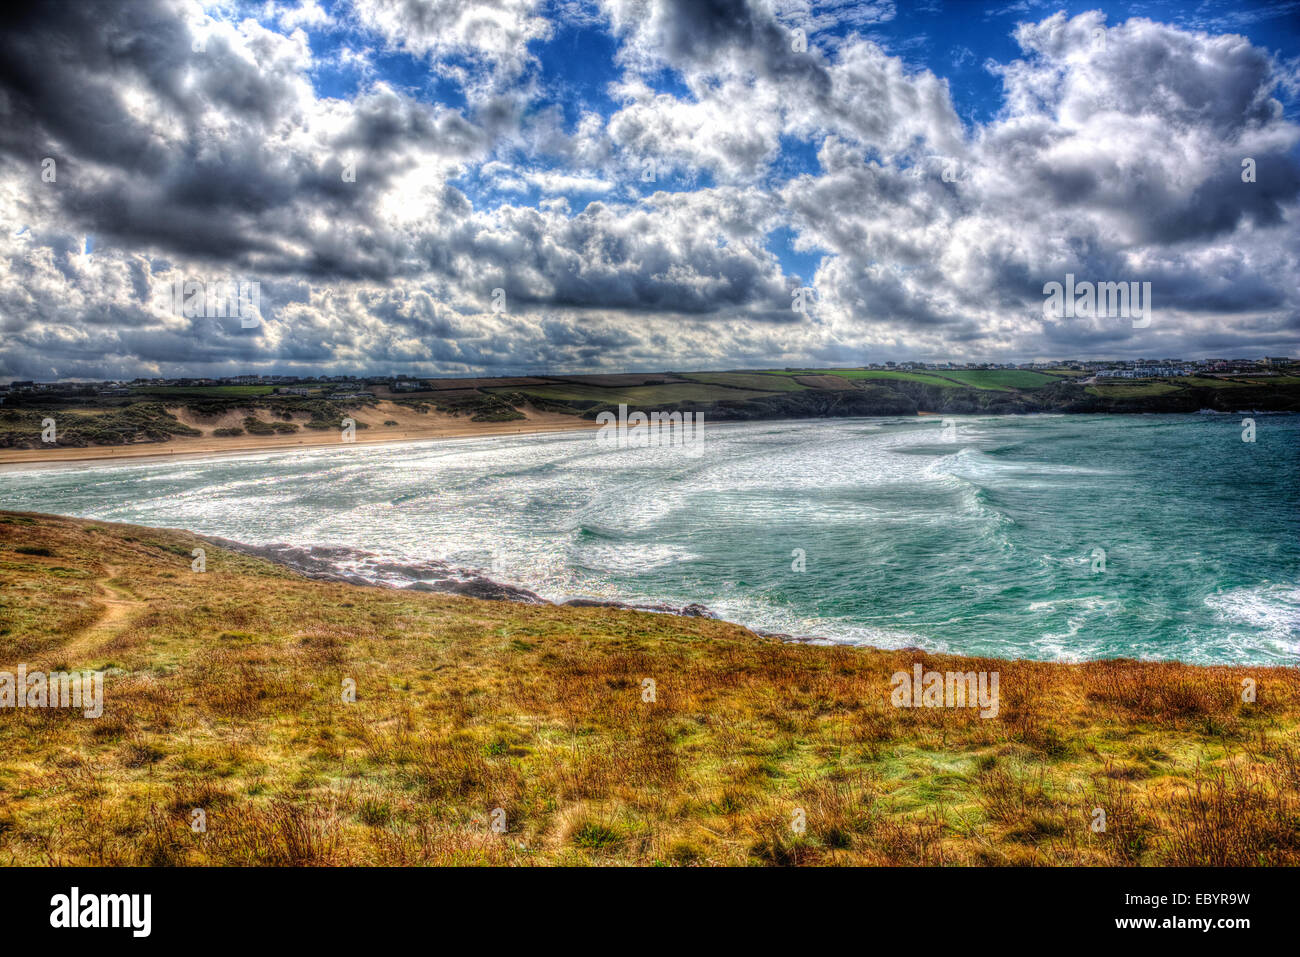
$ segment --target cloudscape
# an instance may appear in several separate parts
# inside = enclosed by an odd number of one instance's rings
[[[426,375],[852,365],[888,360],[1017,361],[1069,357],[1295,355],[1300,348],[1300,64],[1294,4],[1206,3],[1177,10],[1149,4],[810,3],[805,0],[500,0],[472,5],[394,0],[216,3],[143,1],[40,5],[6,11],[0,41],[0,380],[374,371]],[[1150,321],[1044,314],[1045,284],[1077,280],[1150,284]],[[255,320],[174,309],[171,291],[189,281],[257,284]]]

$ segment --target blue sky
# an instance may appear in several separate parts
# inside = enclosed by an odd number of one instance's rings
[[[94,4],[43,4],[0,41],[8,71],[0,114],[0,199],[13,226],[0,249],[1,376],[33,377],[260,370],[347,371],[361,363],[417,373],[481,373],[525,367],[726,367],[909,358],[1019,361],[1073,355],[1285,354],[1300,351],[1297,203],[1300,187],[1300,2],[812,2],[808,0],[213,0],[109,0]],[[1067,324],[1043,313],[1043,289],[1068,273],[1101,281],[1151,281],[1159,319],[1147,329],[1107,317]],[[252,327],[166,314],[155,288],[192,275],[261,283],[263,321]],[[58,161],[57,183],[33,175],[33,157]],[[791,308],[799,286],[813,307]]]
[[[1189,4],[1160,0],[1136,3],[1038,0],[984,3],[976,0],[919,0],[915,3],[884,4],[866,23],[834,22],[807,31],[811,44],[830,50],[850,36],[866,36],[914,70],[928,70],[948,82],[954,106],[968,130],[990,121],[1003,109],[1002,79],[988,64],[1010,62],[1022,54],[1013,34],[1016,23],[1063,11],[1068,16],[1099,10],[1112,25],[1140,16],[1200,30],[1231,29],[1284,60],[1300,54],[1300,2],[1213,0]],[[532,111],[560,110],[566,131],[572,133],[583,111],[607,116],[619,108],[609,89],[620,77],[618,40],[595,4],[550,6],[558,17],[549,36],[526,44],[533,61],[528,75],[538,88]],[[350,98],[377,77],[424,101],[463,110],[469,106],[460,85],[430,69],[426,58],[390,49],[373,49],[375,38],[349,20],[348,0],[321,3],[336,22],[308,34],[319,64],[310,75],[320,96]],[[820,259],[820,250],[795,251],[791,229],[784,227],[771,231],[768,248],[790,274],[811,277]],[[818,171],[816,142],[783,137],[781,153],[772,164],[772,179]],[[488,188],[471,172],[457,182],[486,209],[507,201],[537,202],[542,194],[535,188],[506,197]],[[692,189],[713,185],[709,171],[692,171],[690,175],[670,175],[630,185],[644,196],[659,190]],[[655,93],[690,97],[680,74],[667,66],[646,77]],[[342,65],[335,59],[341,47],[372,47],[365,73],[356,65]],[[1297,90],[1278,91],[1288,117],[1296,117]],[[576,206],[600,198],[598,193],[579,190],[562,191]],[[473,70],[474,58],[451,55],[443,64]],[[530,158],[541,169],[560,169],[564,164],[544,155]],[[837,11],[855,4],[813,5],[812,12]],[[565,21],[563,15],[578,8],[583,16]],[[784,19],[791,25],[802,22],[796,15]],[[250,12],[263,5],[248,4]]]

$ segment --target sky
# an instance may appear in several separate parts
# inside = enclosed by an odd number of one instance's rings
[[[63,0],[0,13],[0,381],[269,373],[458,375],[836,366],[892,361],[1026,362],[1046,358],[1300,356],[1300,0],[1106,3],[844,0],[294,0],[250,3],[185,0]],[[1075,281],[1150,283],[1150,321],[1044,313],[1046,284]],[[208,315],[184,294],[188,283],[256,284],[236,315]]]

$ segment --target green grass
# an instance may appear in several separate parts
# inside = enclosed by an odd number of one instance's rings
[[[718,385],[761,391],[800,391],[808,388],[789,377],[777,374],[759,373],[741,373],[723,372],[721,373],[697,373],[683,374],[683,378],[707,384]]]
[[[1236,376],[1228,376],[1223,378],[1191,377],[1179,380],[1191,384],[1223,388],[1236,387],[1250,388],[1277,385],[1288,386],[1300,384],[1300,377],[1294,376],[1262,376],[1258,377]]]
[[[842,370],[826,369],[821,370],[807,369],[777,373],[782,375],[794,376],[832,375],[851,380],[889,380],[915,382],[945,388],[960,388],[959,384],[942,378],[933,373],[878,370],[846,369]]]
[[[217,386],[199,387],[161,386],[155,387],[151,386],[131,387],[132,394],[164,397],[187,398],[244,398],[270,395],[275,387],[248,385],[246,386]]]
[[[1099,384],[1087,387],[1085,391],[1096,396],[1111,398],[1131,398],[1162,395],[1181,390],[1179,386],[1172,384],[1167,380],[1137,380],[1118,380],[1112,383]]]
[[[1169,381],[1183,386],[1196,387],[1223,388],[1234,388],[1249,387],[1248,383],[1219,378],[1191,376],[1192,377],[1181,377]]]
[[[1061,381],[1059,377],[1029,370],[997,369],[999,370],[946,370],[935,374],[953,379],[979,389],[1013,390],[1018,389],[1035,389]]]
[[[706,402],[752,398],[779,391],[775,388],[766,392],[698,383],[677,383],[658,386],[642,386],[622,388],[607,388],[577,384],[558,384],[551,386],[528,386],[504,390],[561,402],[592,402],[615,405],[625,403],[631,406],[645,407],[691,401]]]
[[[786,376],[823,375],[833,375],[852,380],[886,380],[912,382],[943,388],[970,388],[987,391],[1012,391],[1018,389],[1034,389],[1060,381],[1060,377],[1027,370],[952,370],[918,371],[853,369],[839,370],[828,369],[820,370],[807,369],[778,373]]]
[[[1028,370],[1002,369],[980,370],[921,370],[917,371],[850,369],[802,369],[776,372],[772,374],[790,377],[812,375],[833,375],[852,380],[889,380],[913,382],[945,388],[971,388],[988,391],[1010,391],[1022,389],[1035,389],[1061,381],[1063,377],[1078,373],[1063,372],[1052,374]]]

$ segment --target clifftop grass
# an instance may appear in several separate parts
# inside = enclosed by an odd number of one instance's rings
[[[726,623],[607,609],[540,607],[314,582],[179,532],[0,511],[0,670],[106,670],[104,716],[92,720],[69,710],[0,708],[0,862],[14,864],[1300,864],[1300,677],[1295,669],[1115,662],[1063,665],[779,643]],[[973,710],[892,707],[889,678],[917,662],[934,671],[999,671],[1000,714],[983,720]],[[206,549],[206,573],[190,570],[195,547]],[[1245,678],[1256,681],[1256,702],[1241,701]],[[355,681],[356,703],[344,703],[344,679]],[[655,701],[642,700],[646,678],[654,680]]]

